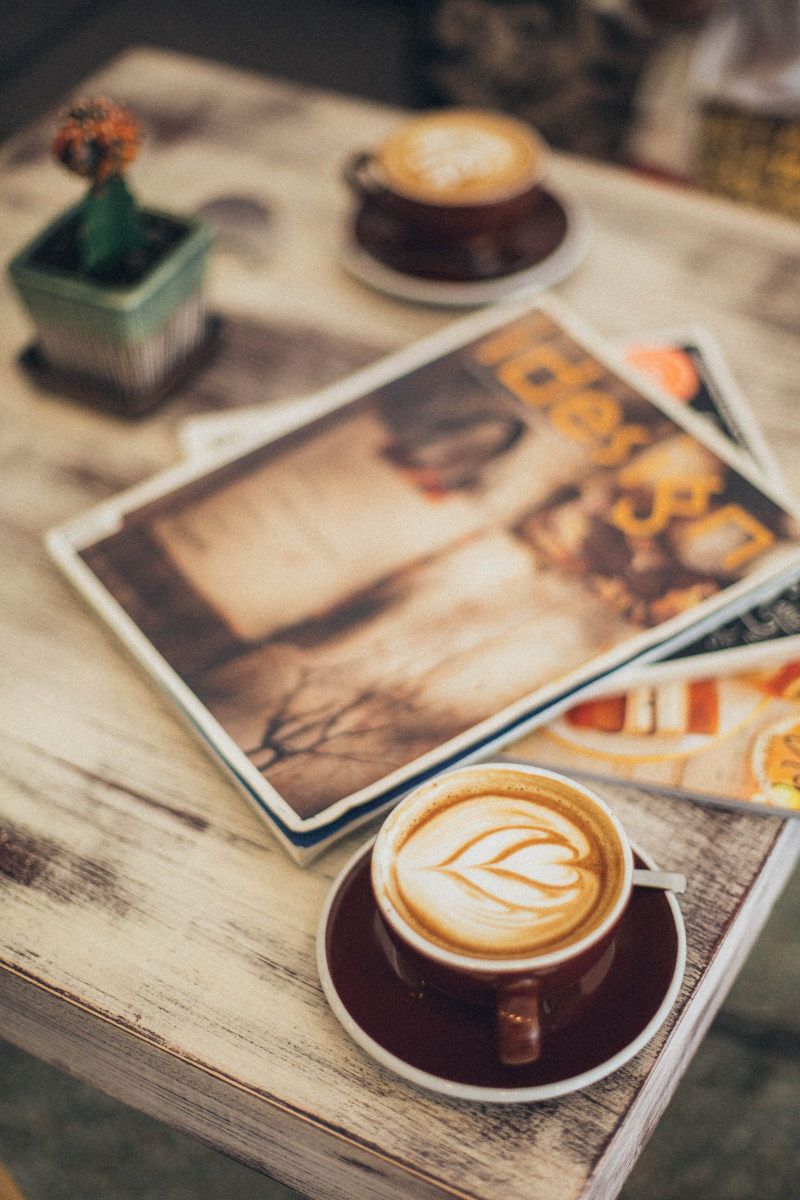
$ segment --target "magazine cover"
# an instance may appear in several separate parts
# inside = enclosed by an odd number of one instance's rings
[[[707,418],[736,445],[749,453],[765,479],[784,487],[780,469],[761,432],[751,410],[729,370],[718,344],[709,331],[692,326],[642,334],[637,338],[620,340],[615,346],[629,365],[643,372],[671,396]],[[777,664],[800,656],[800,579],[764,603],[698,638],[677,652],[642,669],[639,677],[655,680],[738,673]]]
[[[615,346],[627,364],[646,375],[676,400],[707,419],[736,445],[750,455],[766,479],[780,479],[778,465],[766,442],[750,407],[730,371],[717,341],[708,330],[696,327],[680,327],[648,333],[616,341]]]
[[[668,655],[661,661],[650,664],[642,669],[642,675],[650,681],[695,677],[712,674],[723,675],[775,666],[800,657],[800,581],[794,580],[778,593],[737,617],[705,633],[674,655]]]
[[[800,816],[800,658],[768,669],[731,675],[643,682],[627,690],[579,702],[546,726],[515,743],[513,752],[542,766],[599,780],[627,781],[649,789],[720,805],[761,809],[790,816]]]
[[[731,374],[717,341],[708,330],[692,326],[645,332],[610,343],[627,365],[639,371],[676,400],[707,419],[739,448],[749,453],[767,480],[779,478],[778,467],[746,400]],[[249,444],[280,432],[287,421],[294,423],[296,410],[314,402],[313,398],[294,397],[188,417],[181,424],[180,439],[184,452],[193,455],[235,448],[243,449]]]
[[[481,311],[316,395],[315,418],[245,451],[176,467],[50,533],[50,553],[162,688],[297,859],[304,862],[342,831],[382,810],[422,778],[453,763],[483,756],[561,710],[622,666],[663,655],[771,595],[800,571],[799,515],[767,491],[747,454],[625,367],[572,314],[543,301]]]
[[[707,419],[739,448],[749,453],[764,478],[782,485],[780,469],[765,440],[747,402],[729,370],[719,345],[708,330],[688,326],[644,333],[613,343],[627,365],[641,372],[674,399]],[[698,638],[695,642],[660,660],[639,669],[636,674],[651,680],[705,674],[730,674],[800,656],[800,580],[768,601]],[[315,415],[318,399],[312,396],[247,406],[243,409],[189,417],[182,423],[181,440],[184,451],[192,456],[240,448],[279,434],[301,414],[308,420]]]

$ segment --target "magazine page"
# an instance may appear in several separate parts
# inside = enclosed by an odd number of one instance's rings
[[[47,544],[60,565],[155,678],[298,859],[318,850],[332,837],[385,807],[426,774],[490,751],[564,707],[620,666],[663,655],[770,595],[800,571],[799,516],[763,485],[748,456],[625,367],[572,315],[550,301],[479,312],[316,395],[315,418],[245,451],[177,467],[51,533]]]
[[[620,780],[717,804],[758,806],[787,815],[800,814],[800,581],[796,581],[768,600],[697,639],[673,655],[639,669],[630,688],[578,702],[547,725],[516,743],[513,749],[543,765],[598,779]],[[748,408],[727,371],[717,345],[705,331],[681,328],[618,343],[622,357],[683,403],[704,414],[732,440],[750,452],[766,478],[779,478],[778,468]]]
[[[764,478],[784,486],[777,463],[760,430],[751,409],[732,376],[717,341],[708,330],[690,325],[640,333],[631,338],[620,339],[612,344],[628,366],[643,373],[657,387],[708,420],[736,446],[749,453]],[[663,659],[637,669],[636,675],[650,680],[713,674],[730,674],[800,656],[800,582],[793,581],[784,591]],[[240,448],[282,432],[286,425],[315,416],[316,397],[302,397],[226,412],[189,417],[182,425],[181,440],[185,453],[194,455]]]
[[[800,580],[792,580],[776,594],[757,604],[753,608],[705,633],[673,655],[668,653],[663,660],[643,666],[639,677],[650,681],[697,677],[708,675],[727,675],[779,665],[800,656]]]
[[[696,327],[676,327],[666,330],[652,331],[616,341],[615,347],[628,365],[642,372],[676,400],[707,419],[737,446],[750,454],[765,479],[780,480],[780,469],[743,394],[735,381],[717,341],[708,330]]]
[[[738,447],[751,455],[766,479],[779,479],[779,469],[748,404],[732,375],[716,340],[708,330],[691,326],[639,333],[610,343],[624,362],[680,403],[706,418]],[[308,398],[291,398],[222,412],[195,415],[185,419],[180,430],[181,447],[188,456],[235,448],[243,449],[249,444],[277,434],[296,411],[309,403]]]
[[[728,368],[719,346],[709,331],[695,327],[681,327],[643,334],[614,343],[627,364],[645,373],[656,385],[706,418],[730,438],[732,442],[749,453],[765,479],[785,489],[780,469],[760,430],[751,409]],[[761,605],[701,637],[678,652],[640,670],[639,677],[650,681],[738,673],[800,657],[800,581],[792,581],[788,587]]]
[[[800,816],[800,658],[763,670],[731,675],[643,682],[625,692],[616,692],[580,702],[542,728],[515,743],[513,752],[540,765],[600,780],[625,781],[663,793],[678,794],[709,803],[754,808],[786,815]]]
[[[228,411],[208,413],[187,417],[180,425],[179,439],[182,452],[189,457],[199,458],[238,451],[243,452],[247,447],[276,436],[298,423],[298,412],[304,421],[312,419],[316,414],[314,406],[316,395],[284,398]]]

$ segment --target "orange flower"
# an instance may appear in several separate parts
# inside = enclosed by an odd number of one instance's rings
[[[131,111],[102,98],[96,98],[86,101],[80,101],[70,109],[53,142],[52,148],[53,156],[72,172],[97,184],[114,176],[122,176],[128,166],[138,155],[141,129],[139,121]]]

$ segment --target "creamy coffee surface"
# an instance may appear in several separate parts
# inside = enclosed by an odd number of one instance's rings
[[[539,778],[523,787],[516,783],[484,790],[429,787],[428,798],[416,808],[412,819],[392,814],[387,824],[391,834],[376,851],[375,879],[405,923],[425,939],[453,953],[482,958],[528,957],[553,952],[582,939],[600,925],[616,904],[625,874],[625,859],[615,827],[603,811],[560,787],[544,788]]]
[[[472,110],[449,110],[425,115],[405,124],[383,144],[376,156],[390,188],[413,198],[435,204],[474,204],[490,202],[520,193],[533,185],[541,172],[543,148],[534,132],[522,122],[504,115]]]

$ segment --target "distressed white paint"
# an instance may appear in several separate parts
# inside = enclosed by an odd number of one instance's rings
[[[351,837],[306,870],[295,866],[58,575],[41,548],[44,530],[178,458],[178,422],[197,402],[199,383],[157,417],[132,427],[35,390],[14,361],[30,332],[7,291],[0,324],[0,779],[0,1034],[131,1104],[323,1200],[417,1200],[457,1196],[477,1200],[607,1198],[615,1196],[749,948],[800,848],[800,824],[703,807],[619,787],[607,792],[635,838],[661,866],[688,876],[680,902],[687,928],[689,963],[679,1004],[652,1044],[620,1071],[583,1093],[544,1104],[494,1107],[448,1101],[416,1090],[376,1065],[351,1043],[326,1006],[313,964],[316,920],[331,880],[366,831]],[[337,170],[347,153],[371,143],[398,119],[393,111],[155,52],[133,51],[92,84],[135,105],[157,95],[160,110],[188,117],[182,141],[153,144],[137,167],[136,186],[153,203],[193,209],[225,190],[262,196],[277,221],[262,262],[220,247],[211,279],[215,302],[224,312],[282,329],[301,348],[280,369],[285,395],[309,387],[309,354],[321,339],[315,384],[437,327],[450,316],[373,295],[344,275],[335,258],[348,201]],[[787,472],[798,452],[795,391],[800,365],[800,239],[796,225],[560,156],[553,171],[590,211],[595,235],[587,260],[557,291],[602,333],[614,336],[678,324],[706,325],[715,335]],[[25,135],[7,148],[0,175],[0,242],[6,257],[74,194],[45,156],[24,157]],[[220,405],[272,396],[268,371],[259,397],[247,376],[217,366],[208,375]],[[325,357],[337,345],[346,346],[340,359]]]

